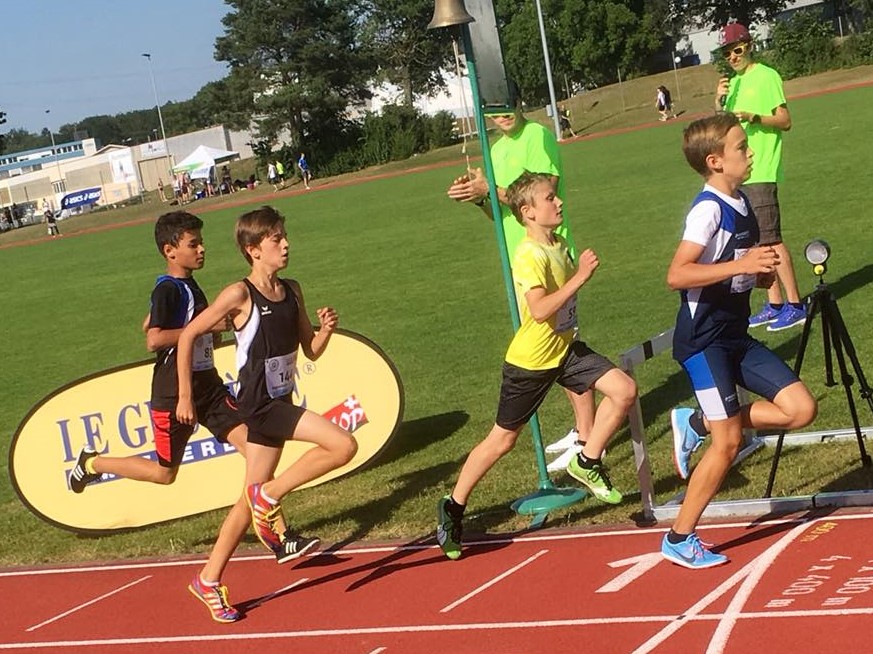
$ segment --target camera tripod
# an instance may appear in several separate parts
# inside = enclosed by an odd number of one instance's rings
[[[810,297],[807,320],[804,325],[795,362],[794,371],[799,377],[812,325],[817,314],[821,316],[826,379],[825,384],[829,387],[837,385],[834,376],[832,352],[836,358],[858,444],[861,462],[865,466],[871,466],[871,458],[866,450],[859,422],[858,414],[851,388],[854,381],[846,366],[846,356],[850,359],[855,377],[858,381],[861,394],[873,412],[873,392],[868,384],[847,329],[835,299],[828,285],[824,280],[822,271],[818,284]],[[765,496],[770,498],[774,482],[785,435],[785,430],[779,433]]]

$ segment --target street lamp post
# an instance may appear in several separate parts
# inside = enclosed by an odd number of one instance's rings
[[[63,177],[59,162],[58,156],[56,152],[56,146],[54,138],[53,131],[50,127],[47,127],[50,133],[51,144],[52,148],[52,156],[54,159],[58,175],[57,189],[57,193],[62,193],[66,189],[62,189]],[[46,109],[45,111],[46,115],[50,114],[50,109]]]
[[[552,110],[552,115],[554,122],[555,132],[557,140],[562,140],[562,131],[560,125],[560,120],[552,76],[550,60],[541,5],[540,0],[535,1],[540,32],[549,93]]]
[[[172,180],[172,167],[170,159],[170,154],[167,143],[166,134],[156,87],[155,79],[151,63],[151,57],[150,53],[142,53],[142,56],[146,58],[148,62],[150,77],[157,109],[162,138],[165,151],[165,156],[167,164],[167,173]]]

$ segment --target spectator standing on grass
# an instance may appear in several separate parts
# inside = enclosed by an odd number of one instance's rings
[[[284,188],[285,184],[285,169],[284,165],[281,160],[282,159],[277,159],[275,163],[277,178],[280,184],[280,188]]]
[[[777,192],[777,184],[783,181],[782,148],[782,133],[791,129],[792,123],[784,92],[782,80],[777,71],[754,59],[752,39],[746,27],[737,23],[730,23],[723,28],[720,39],[721,53],[735,74],[732,78],[723,77],[719,80],[716,92],[716,109],[733,113],[740,121],[748,137],[750,147],[755,154],[755,162],[750,176],[741,189],[750,201],[759,225],[761,243],[773,246],[779,256],[776,278],[767,291],[767,300],[761,311],[749,319],[750,326],[755,327],[766,324],[768,331],[777,331],[803,324],[806,320],[806,310],[799,293],[791,255],[782,239],[780,207]]]
[[[311,190],[310,183],[312,175],[306,158],[305,153],[301,152],[297,164],[300,171],[301,177],[305,187],[307,190]]]
[[[48,235],[54,238],[60,235],[59,229],[57,223],[57,217],[50,207],[45,202],[44,221],[47,226],[47,231]]]
[[[278,190],[277,171],[275,163],[271,161],[268,163],[267,172],[268,181],[273,187],[274,192]]]
[[[577,136],[571,126],[570,119],[570,112],[565,105],[560,105],[559,110],[559,121],[563,139],[563,132],[569,131],[572,137]]]
[[[675,118],[672,108],[672,101],[670,91],[665,86],[661,85],[656,88],[656,107],[660,115],[659,120],[662,121],[666,121],[672,118]]]
[[[492,116],[492,120],[503,135],[491,147],[492,161],[509,261],[513,263],[518,244],[525,238],[525,229],[515,218],[509,206],[506,189],[526,171],[548,174],[552,177],[557,195],[563,198],[565,185],[563,167],[558,143],[553,133],[537,122],[527,120],[519,103],[512,114]],[[592,391],[579,395],[567,390],[567,395],[573,408],[575,424],[565,436],[547,447],[547,452],[563,452],[564,454],[549,465],[550,470],[563,469],[574,453],[581,450],[593,423],[594,415],[594,397]],[[480,208],[488,218],[492,219],[487,180],[481,169],[477,168],[454,180],[446,194],[455,201],[470,203]],[[565,215],[554,232],[568,243],[570,256],[576,261],[577,251],[567,219]]]

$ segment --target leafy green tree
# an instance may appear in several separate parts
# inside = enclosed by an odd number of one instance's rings
[[[44,138],[37,134],[33,134],[22,128],[11,128],[5,136],[5,143],[6,151],[12,152],[16,152],[38,148],[50,144],[50,140],[47,130]]]
[[[648,4],[640,0],[541,0],[553,71],[558,80],[565,75],[575,82],[599,84],[616,79],[619,67],[623,75],[630,76],[644,72],[649,58],[663,43],[665,31],[660,18],[648,9]],[[497,0],[505,57],[510,73],[520,85],[525,101],[540,101],[547,97],[546,80],[535,4],[524,0]]]
[[[358,39],[359,27],[358,3],[353,0],[224,0],[233,10],[222,19],[226,33],[216,40],[216,59],[228,62],[232,70],[244,80],[252,91],[256,125],[262,138],[275,141],[283,130],[287,130],[294,144],[318,142],[335,151],[335,135],[343,131],[346,108],[362,102],[371,95],[366,86],[376,68]]]
[[[372,50],[381,77],[402,89],[404,104],[410,108],[416,95],[433,95],[446,87],[442,72],[454,61],[449,29],[428,30],[424,29],[432,17],[434,0],[370,0],[364,25],[364,37],[367,44]]]
[[[709,26],[713,29],[717,29],[730,22],[735,21],[747,26],[751,26],[763,22],[770,22],[788,6],[788,0],[685,0],[673,4],[677,16],[682,18],[686,23],[702,26]]]

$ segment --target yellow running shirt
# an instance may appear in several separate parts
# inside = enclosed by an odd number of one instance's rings
[[[576,271],[576,265],[571,261],[567,243],[562,237],[555,235],[555,243],[551,245],[541,244],[525,236],[517,247],[513,265],[513,274],[521,324],[508,349],[505,359],[510,364],[529,370],[544,370],[558,367],[564,358],[573,339],[576,328],[576,300],[575,295],[557,312],[547,320],[541,323],[536,322],[531,315],[525,295],[532,288],[543,287],[548,295],[561,288]]]

